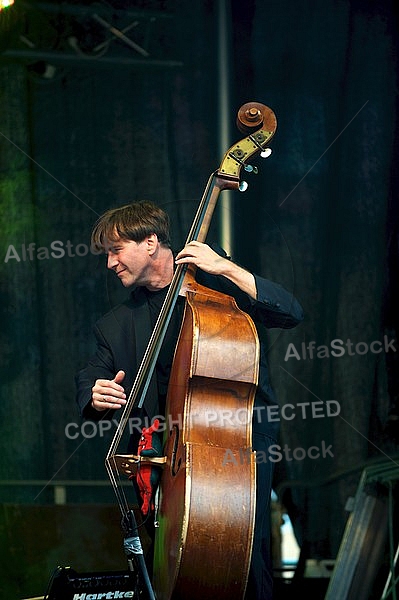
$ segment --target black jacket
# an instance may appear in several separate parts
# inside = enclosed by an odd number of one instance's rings
[[[127,396],[132,386],[153,329],[145,290],[139,287],[132,291],[128,300],[114,308],[100,319],[93,328],[98,347],[95,354],[85,367],[76,374],[77,400],[81,416],[86,419],[95,420],[116,417],[114,410],[99,412],[91,407],[91,399],[92,387],[97,379],[113,379],[119,370],[124,370],[126,374],[123,384]],[[225,277],[210,275],[198,270],[196,280],[201,284],[234,297],[239,307],[251,316],[258,330],[265,328],[276,328],[287,329],[295,327],[303,320],[302,308],[296,299],[281,286],[267,279],[255,275],[257,291],[257,300],[253,299]],[[264,407],[277,404],[269,379],[266,355],[267,350],[263,332],[260,337],[260,361],[259,378],[255,401],[255,408],[253,426],[254,431],[265,433],[276,439],[278,424],[275,418],[270,423]],[[154,381],[148,391],[145,403],[146,412],[150,418],[158,414],[159,409],[156,388]],[[179,298],[174,310],[182,313],[184,298]]]

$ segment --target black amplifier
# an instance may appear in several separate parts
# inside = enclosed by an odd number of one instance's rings
[[[138,600],[142,595],[138,591],[137,575],[129,571],[103,572],[96,572],[78,573],[69,567],[58,567],[51,579],[48,586],[48,591],[42,600],[106,600],[133,599]]]

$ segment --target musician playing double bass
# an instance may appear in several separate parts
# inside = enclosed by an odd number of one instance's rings
[[[98,349],[95,354],[77,375],[77,400],[82,417],[89,420],[112,419],[117,411],[124,407],[139,365],[138,345],[150,337],[177,264],[192,264],[196,266],[196,279],[200,284],[233,297],[239,308],[249,315],[257,326],[286,329],[296,327],[303,319],[302,308],[293,295],[276,283],[252,273],[232,261],[221,248],[193,240],[175,255],[171,247],[169,218],[161,208],[149,202],[137,202],[108,210],[99,218],[92,231],[92,245],[107,254],[107,266],[120,280],[123,286],[132,290],[127,300],[107,313],[93,326]],[[270,554],[270,502],[274,462],[263,459],[256,466],[256,509],[253,544],[246,596],[250,600],[272,600],[272,568]],[[142,413],[143,425],[148,425],[156,417],[164,417],[169,375],[180,328],[185,298],[178,297],[157,361],[155,372],[156,385],[149,389]],[[253,448],[264,457],[269,456],[268,448],[277,442],[278,420],[274,417],[272,421],[268,417],[267,407],[278,405],[269,380],[265,346],[261,338],[259,374],[253,413]]]

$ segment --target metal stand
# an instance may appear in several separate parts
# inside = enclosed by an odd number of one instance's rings
[[[138,534],[138,526],[133,512],[131,509],[122,519],[122,528],[124,532],[124,549],[128,559],[129,570],[137,573],[149,600],[157,600],[152,587],[144,557],[144,554],[140,538]]]
[[[367,600],[370,596],[370,592],[377,579],[378,571],[382,564],[384,551],[387,546],[387,538],[391,537],[391,553],[394,554],[393,525],[393,508],[392,485],[399,480],[399,461],[390,459],[364,469],[360,481],[354,502],[354,508],[347,523],[335,566],[326,595],[324,600],[350,600],[354,597],[358,600]],[[391,570],[381,600],[385,600],[392,593],[392,600],[396,600],[395,577],[394,568],[397,558],[397,553],[396,557],[391,559]]]

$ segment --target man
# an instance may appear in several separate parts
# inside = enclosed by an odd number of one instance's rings
[[[82,416],[87,419],[109,418],[124,406],[150,336],[174,273],[175,265],[192,264],[197,267],[196,278],[198,283],[234,297],[239,307],[251,316],[258,328],[292,328],[303,320],[302,309],[296,299],[279,285],[252,273],[231,261],[221,249],[216,250],[205,244],[195,241],[188,244],[175,257],[171,249],[168,216],[159,207],[147,202],[138,202],[107,211],[97,222],[92,233],[92,244],[107,253],[107,267],[113,270],[124,286],[133,290],[127,301],[113,309],[98,321],[94,328],[98,350],[86,367],[77,374],[77,400]],[[246,597],[252,600],[270,600],[272,596],[272,569],[270,557],[270,500],[274,462],[267,460],[257,464],[257,494],[255,528],[252,558]],[[278,422],[275,416],[269,423],[267,406],[276,406],[276,400],[269,382],[265,343],[261,339],[259,378],[254,407],[253,432],[253,447],[267,457],[269,446],[276,443]],[[150,420],[156,415],[164,414],[168,380],[182,316],[182,299],[179,298],[157,361],[155,386],[149,389],[145,402],[145,414]]]

